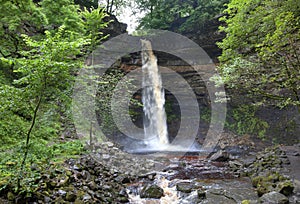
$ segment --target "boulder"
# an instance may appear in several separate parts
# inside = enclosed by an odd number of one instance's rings
[[[143,198],[154,198],[158,199],[162,197],[164,193],[163,189],[160,187],[156,185],[147,185],[141,190],[140,197]]]
[[[278,183],[276,189],[279,193],[281,193],[286,196],[288,196],[292,194],[294,189],[294,186],[292,182],[288,180],[287,181],[283,181]]]
[[[220,150],[215,153],[211,155],[209,159],[212,161],[221,162],[225,162],[229,160],[229,156],[228,152],[227,152],[223,150]]]
[[[275,191],[274,191],[267,193],[262,196],[259,200],[260,203],[271,204],[285,204],[289,203],[289,199],[285,196],[282,194]]]
[[[189,182],[180,182],[182,183],[178,183],[176,186],[177,191],[180,191],[184,193],[191,193],[192,191],[195,187],[195,185]]]

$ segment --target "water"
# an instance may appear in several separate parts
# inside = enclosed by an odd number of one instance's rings
[[[144,127],[145,139],[150,142],[149,145],[153,147],[159,147],[170,144],[169,143],[167,128],[166,115],[164,107],[165,102],[164,91],[162,86],[162,82],[160,73],[158,69],[157,60],[152,50],[151,42],[147,40],[141,40],[142,46],[142,59],[143,67],[142,65],[143,77],[143,90],[142,97],[144,116]]]

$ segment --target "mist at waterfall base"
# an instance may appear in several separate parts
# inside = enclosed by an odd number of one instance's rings
[[[162,84],[161,74],[160,74],[157,63],[157,59],[152,50],[151,42],[146,40],[141,40],[142,46],[142,75],[143,73],[142,86],[143,87],[142,94],[143,111],[144,115],[143,120],[144,135],[136,138],[145,138],[141,140],[134,140],[128,141],[124,144],[124,150],[130,153],[143,154],[162,152],[166,153],[169,152],[199,152],[201,147],[197,142],[193,141],[186,141],[187,144],[192,144],[188,146],[178,144],[173,146],[169,138],[167,124],[167,119],[166,112],[164,107],[165,103],[165,93]]]

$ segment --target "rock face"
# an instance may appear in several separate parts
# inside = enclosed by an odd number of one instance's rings
[[[118,20],[115,15],[111,15],[104,18],[104,21],[107,22],[111,21],[112,22],[107,25],[109,26],[105,28],[100,31],[103,32],[104,36],[107,35],[109,35],[109,38],[115,37],[121,34],[122,34],[126,33],[127,25],[127,24],[122,23],[118,21]]]
[[[218,61],[217,57],[221,55],[221,50],[216,44],[216,42],[221,41],[226,36],[224,32],[219,32],[218,27],[222,25],[222,24],[219,20],[219,18],[223,15],[219,15],[204,24],[203,29],[195,31],[188,33],[183,32],[182,34],[195,42],[206,51],[208,55],[212,58],[214,62],[218,62]]]

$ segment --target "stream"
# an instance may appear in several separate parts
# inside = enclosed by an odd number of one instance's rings
[[[180,204],[201,203],[240,203],[244,200],[254,200],[259,199],[254,188],[253,188],[249,178],[239,178],[230,168],[228,162],[211,161],[204,155],[193,153],[190,155],[186,155],[182,157],[178,158],[176,154],[172,155],[168,154],[164,156],[168,160],[163,160],[169,164],[160,171],[147,173],[134,183],[130,183],[127,187],[127,192],[129,196],[130,203],[143,204],[163,204],[176,203]],[[157,186],[163,190],[163,194],[159,199],[141,198],[141,193],[146,186]],[[151,196],[156,196],[154,192]]]

